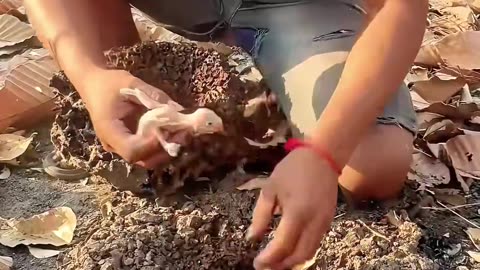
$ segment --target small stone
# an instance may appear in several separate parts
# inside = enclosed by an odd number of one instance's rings
[[[129,266],[133,264],[134,262],[135,261],[131,258],[125,258],[123,263],[125,264],[123,265]]]

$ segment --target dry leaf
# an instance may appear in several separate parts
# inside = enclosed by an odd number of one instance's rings
[[[35,33],[31,26],[19,20],[17,17],[6,14],[2,14],[4,15],[0,15],[0,48],[14,45],[22,42],[33,37]]]
[[[0,170],[0,180],[4,180],[9,178],[11,176],[11,172],[9,168],[6,166],[4,166],[3,169]]]
[[[268,178],[254,178],[241,185],[237,187],[237,190],[242,190],[240,191],[249,190],[247,191],[254,190],[263,188],[263,186],[267,184]]]
[[[443,80],[436,76],[433,76],[430,80],[422,81],[418,81],[413,85],[412,89],[419,94],[422,98],[428,102],[432,103],[437,102],[443,102],[447,100],[453,96],[460,91],[466,82],[463,78],[456,78],[452,80]]]
[[[418,81],[427,81],[428,79],[428,70],[425,68],[417,66],[413,66],[410,71],[407,75],[405,79],[405,84],[410,85],[408,84],[414,83]]]
[[[448,184],[450,181],[450,173],[448,167],[440,161],[436,159],[431,158],[422,153],[413,153],[413,161],[411,166],[411,170],[408,175],[408,179],[417,181],[421,185],[421,189],[425,187],[433,187],[440,184]]]
[[[433,189],[435,198],[443,202],[450,204],[454,206],[462,205],[466,204],[466,200],[465,196],[459,194],[460,192],[459,190],[455,189]]]
[[[57,250],[45,249],[29,246],[28,247],[29,251],[35,258],[39,258],[40,259],[53,257],[58,255],[61,251]]]
[[[420,112],[416,114],[417,118],[417,123],[419,130],[424,130],[433,124],[437,122],[441,119],[443,118],[443,116],[438,114],[426,112]],[[480,121],[480,116],[479,119]]]
[[[431,125],[426,131],[423,137],[423,139],[429,143],[438,143],[447,141],[447,140],[463,133],[455,124],[454,122],[448,119],[443,120],[438,122]]]
[[[11,257],[1,256],[0,257],[0,270],[10,270],[13,265],[13,259]]]
[[[449,66],[457,67],[461,69],[471,70],[480,69],[480,52],[478,49],[480,46],[480,32],[474,31],[468,31],[464,32],[461,32],[449,35],[439,41],[422,47],[420,50],[414,63],[432,66],[437,66],[437,63]]]
[[[452,162],[452,164],[455,169],[460,175],[470,177],[480,178],[480,135],[461,135],[447,141],[446,146],[446,150]]]
[[[410,91],[410,94],[412,101],[414,107],[416,111],[427,109],[431,104],[421,97],[418,93],[414,91]]]
[[[473,103],[469,104],[460,104],[457,106],[455,106],[439,102],[438,103],[434,103],[423,109],[418,111],[425,112],[429,112],[438,114],[446,117],[452,120],[466,120],[471,119],[475,112],[478,112],[479,108],[478,105]]]
[[[31,143],[33,139],[33,135],[27,138],[19,135],[9,134],[0,134],[0,162],[13,160],[22,155],[26,151],[28,147]]]
[[[467,251],[468,255],[472,258],[477,262],[480,262],[480,252],[472,251]]]
[[[10,247],[14,247],[21,244],[27,245],[34,244],[48,244],[56,246],[61,246],[70,243],[72,240],[77,221],[75,214],[69,207],[58,207],[50,210],[46,212],[27,219],[9,220],[7,228],[0,228],[0,244]]]
[[[480,244],[480,229],[476,228],[468,228],[466,231],[466,232],[469,236],[474,245],[477,246]]]

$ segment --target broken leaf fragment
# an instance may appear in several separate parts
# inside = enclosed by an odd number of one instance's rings
[[[452,164],[455,169],[460,175],[468,177],[472,177],[478,179],[480,178],[480,135],[460,135],[447,141],[446,146],[446,150],[451,159]]]
[[[27,245],[34,244],[45,244],[59,246],[69,244],[72,240],[77,221],[76,216],[70,207],[58,207],[50,210],[46,212],[27,219],[14,219],[8,220],[6,225],[0,227],[0,244],[10,247],[14,247],[21,244]]]
[[[480,229],[476,228],[468,228],[466,231],[467,234],[475,246],[478,248],[478,245],[480,245]]]
[[[22,155],[27,150],[33,139],[33,135],[27,138],[19,135],[11,134],[0,134],[0,162],[9,161],[13,160]]]
[[[0,180],[4,180],[9,178],[11,176],[11,172],[9,168],[7,166],[3,166],[2,170],[1,168],[0,170]],[[1,164],[0,166],[1,167]]]
[[[11,257],[1,256],[0,257],[0,270],[9,270],[13,265],[13,259]]]
[[[59,254],[62,251],[56,250],[46,249],[29,246],[28,247],[29,251],[35,258],[39,258],[40,259],[53,257]]]
[[[422,186],[419,188],[429,187],[433,187],[440,184],[448,184],[450,181],[450,175],[449,168],[443,163],[437,159],[431,158],[422,153],[413,153],[413,161],[411,165],[411,169],[408,175],[408,179],[418,182]]]
[[[467,251],[467,254],[477,262],[480,262],[480,252],[474,251]]]
[[[33,37],[35,33],[33,29],[30,25],[20,21],[17,17],[6,14],[2,14],[4,15],[0,15],[0,48],[11,46],[15,45]]]
[[[309,260],[301,264],[299,264],[293,267],[292,270],[307,270],[311,268],[315,263],[317,259],[320,249],[318,249],[313,257]]]

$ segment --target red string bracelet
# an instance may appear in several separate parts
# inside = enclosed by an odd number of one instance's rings
[[[342,170],[340,167],[329,153],[320,148],[319,147],[298,139],[291,138],[285,143],[284,147],[287,152],[290,152],[300,147],[307,147],[311,149],[322,159],[326,161],[333,171],[337,173],[337,174],[341,176]]]

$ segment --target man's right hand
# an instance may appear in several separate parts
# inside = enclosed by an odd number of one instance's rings
[[[135,77],[126,71],[120,70],[105,70],[103,69],[92,72],[88,72],[82,85],[79,90],[89,112],[96,133],[102,144],[107,151],[114,152],[118,154],[129,162],[138,164],[148,168],[152,168],[164,162],[168,162],[169,157],[160,146],[158,141],[153,137],[142,137],[135,134],[137,127],[139,118],[146,112],[146,108],[139,101],[132,97],[126,97],[120,93],[120,88],[136,88],[141,90],[154,100],[164,104],[171,100],[169,96],[164,92],[150,85]]]

